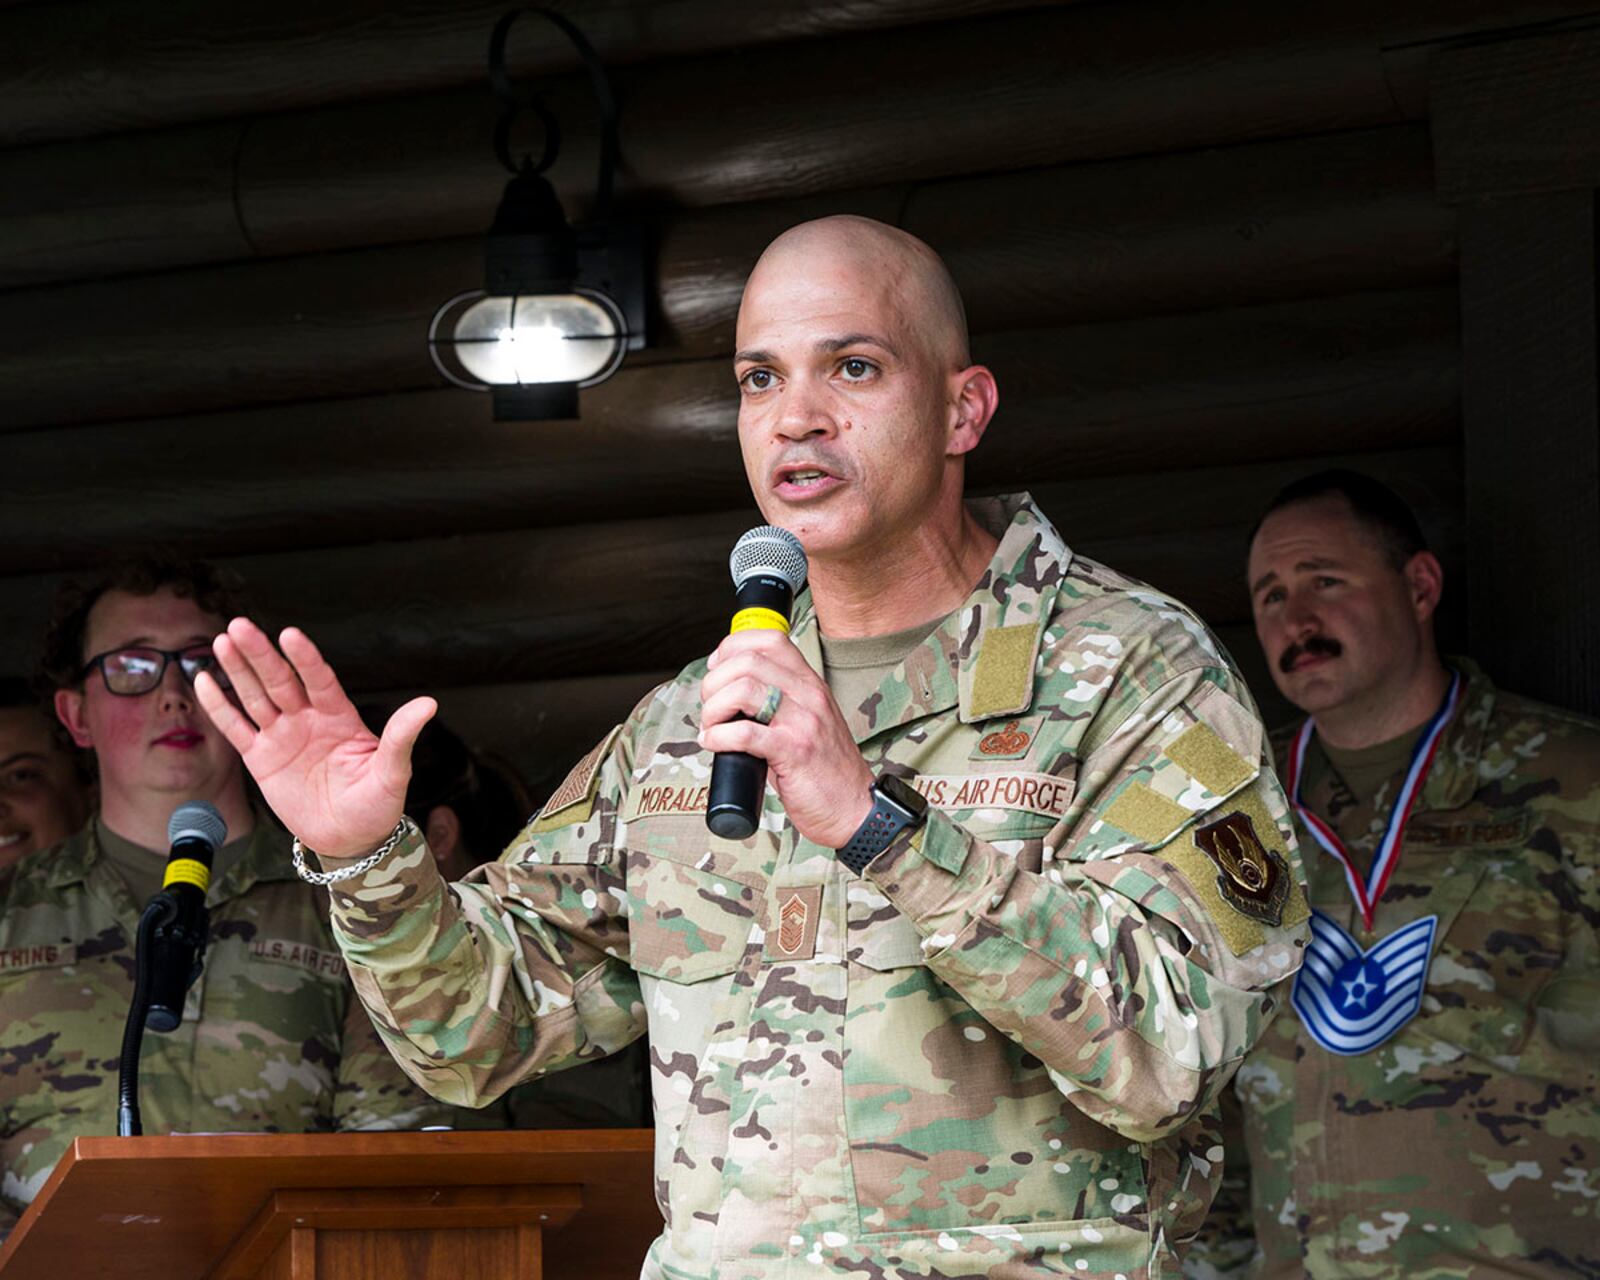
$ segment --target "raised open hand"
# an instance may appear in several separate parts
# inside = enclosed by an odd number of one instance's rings
[[[212,646],[240,701],[237,707],[206,672],[195,680],[196,694],[210,719],[237,750],[278,818],[323,860],[361,856],[384,842],[400,817],[410,773],[410,752],[419,733],[438,707],[432,698],[414,698],[392,714],[379,739],[367,729],[334,673],[307,635],[293,627],[280,633],[281,653],[254,622],[236,617]]]

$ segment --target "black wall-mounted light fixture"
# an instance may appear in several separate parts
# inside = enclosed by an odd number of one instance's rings
[[[582,32],[562,15],[539,7],[511,10],[497,22],[489,45],[489,74],[494,91],[506,104],[493,135],[495,155],[511,175],[486,241],[486,287],[458,294],[439,307],[429,327],[428,346],[436,367],[451,382],[466,389],[491,392],[496,421],[577,418],[579,389],[605,380],[619,367],[628,351],[642,348],[647,340],[643,229],[611,221],[611,198],[617,148],[616,103],[604,65]],[[581,52],[601,113],[598,181],[592,219],[585,227],[574,231],[544,174],[558,158],[561,138],[559,124],[537,93],[515,86],[505,68],[505,48],[511,27],[524,12],[542,17],[561,30]],[[544,149],[536,164],[531,154],[513,161],[509,142],[514,121],[528,110],[544,125]]]

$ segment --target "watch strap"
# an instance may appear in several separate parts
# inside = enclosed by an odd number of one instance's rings
[[[848,842],[836,851],[837,858],[854,873],[860,875],[868,864],[888,847],[902,830],[920,824],[923,815],[910,811],[885,794],[877,785],[869,791],[873,807]]]

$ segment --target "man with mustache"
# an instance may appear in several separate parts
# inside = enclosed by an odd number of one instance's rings
[[[1213,1228],[1191,1263],[1191,1275],[1412,1277],[1600,1275],[1600,821],[1600,725],[1498,689],[1468,659],[1440,657],[1432,630],[1444,577],[1408,507],[1366,475],[1334,470],[1299,480],[1273,499],[1250,544],[1248,574],[1257,632],[1278,687],[1308,718],[1273,738],[1308,865],[1314,937],[1290,1003],[1236,1076],[1250,1183],[1242,1192],[1231,1175]]]
[[[194,699],[193,675],[213,663],[209,640],[241,601],[236,586],[211,566],[152,558],[115,566],[90,588],[64,588],[45,646],[45,668],[60,719],[78,746],[94,754],[100,803],[89,824],[62,844],[35,852],[17,866],[0,917],[0,1219],[25,1209],[75,1136],[115,1134],[120,1045],[133,988],[134,942],[142,907],[161,887],[170,814],[184,801],[208,800],[225,818],[229,836],[212,864],[209,945],[180,1027],[169,1034],[146,1033],[141,1058],[140,1094],[144,1132],[286,1131],[413,1127],[446,1114],[406,1080],[382,1047],[352,990],[327,926],[325,898],[293,875],[287,835],[252,806],[240,760]]]
[[[876,1275],[1167,1275],[1203,1217],[1220,1164],[1215,1097],[1274,1010],[1301,954],[1307,916],[1281,792],[1263,757],[1262,727],[1236,670],[1201,624],[1176,602],[1071,552],[1027,495],[963,502],[964,465],[997,407],[994,375],[971,361],[959,294],[934,252],[902,231],[857,217],[794,227],[767,248],[746,285],[737,325],[738,425],[746,472],[762,514],[803,541],[812,573],[789,631],[742,631],[653,693],[579,765],[498,862],[446,887],[418,831],[401,817],[411,742],[434,708],[426,698],[397,710],[380,739],[367,732],[307,636],[289,628],[279,651],[242,618],[215,642],[243,710],[201,676],[199,693],[282,817],[328,869],[336,930],[363,998],[415,1078],[457,1103],[489,1098],[533,1073],[607,1054],[648,1032],[657,1123],[657,1195],[667,1225],[644,1265],[649,1277],[780,1277],[816,1269]],[[714,752],[749,751],[769,762],[769,787],[759,831],[744,842],[709,835],[704,798]]]

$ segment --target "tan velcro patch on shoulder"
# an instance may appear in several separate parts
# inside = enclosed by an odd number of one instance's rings
[[[1235,955],[1241,955],[1266,942],[1269,924],[1283,929],[1299,925],[1311,915],[1301,884],[1295,883],[1283,836],[1254,789],[1232,798],[1203,817],[1210,819],[1159,852],[1159,856],[1173,865],[1184,878],[1223,941]],[[1250,855],[1259,854],[1269,860],[1271,873],[1287,877],[1286,893],[1269,905],[1260,900],[1269,885],[1266,881],[1257,889],[1225,853],[1219,856],[1217,832],[1250,831],[1251,837]]]
[[[1166,750],[1165,755],[1215,796],[1229,795],[1250,780],[1257,772],[1256,767],[1230,748],[1210,726],[1198,721],[1179,736]]]
[[[614,727],[600,743],[577,763],[525,829],[531,835],[560,828],[586,819],[592,811],[600,772],[611,747],[621,730],[621,725]]]
[[[984,633],[972,678],[970,703],[965,712],[965,719],[978,720],[1025,710],[1032,701],[1034,664],[1037,653],[1038,622],[989,629]]]
[[[1136,782],[1126,788],[1103,814],[1103,819],[1147,845],[1154,846],[1163,844],[1186,822],[1195,816],[1193,812],[1142,783]]]

